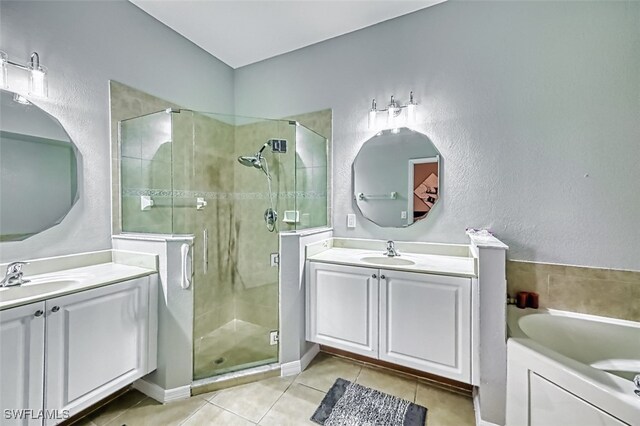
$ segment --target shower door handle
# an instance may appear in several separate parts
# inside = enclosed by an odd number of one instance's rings
[[[190,244],[184,243],[181,247],[181,289],[187,289],[191,286],[192,270],[192,258],[190,255]]]
[[[203,270],[204,274],[207,274],[208,270],[208,229],[204,229],[203,232]]]

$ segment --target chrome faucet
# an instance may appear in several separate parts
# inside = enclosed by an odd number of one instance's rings
[[[394,242],[390,240],[388,241],[387,242],[387,250],[384,254],[389,257],[396,257],[400,256],[400,254],[395,248]]]
[[[22,266],[29,264],[27,262],[16,261],[18,262],[13,262],[8,265],[5,276],[0,283],[0,287],[18,286],[29,282],[31,280],[24,280],[23,275]]]
[[[640,396],[640,374],[636,374],[633,380],[633,381],[636,387],[636,388],[634,391],[637,396]]]

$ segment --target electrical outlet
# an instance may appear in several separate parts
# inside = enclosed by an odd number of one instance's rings
[[[356,215],[354,214],[348,214],[347,217],[347,227],[350,228],[356,228]]]

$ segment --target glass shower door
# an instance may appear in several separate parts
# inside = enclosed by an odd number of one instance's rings
[[[242,120],[236,117],[191,112],[183,110],[180,114],[174,114],[174,189],[177,194],[206,202],[200,209],[176,209],[174,213],[174,231],[178,233],[191,233],[195,235],[194,320],[194,381],[251,367],[278,362],[278,345],[272,338],[272,333],[277,332],[279,319],[278,268],[276,263],[272,263],[272,254],[278,254],[278,224],[272,233],[264,222],[264,211],[271,206],[278,212],[294,200],[278,196],[287,190],[293,191],[293,174],[295,133],[288,122],[264,120]],[[239,156],[254,155],[268,140],[274,138],[287,139],[291,144],[291,152],[274,155],[270,149],[263,151],[266,172],[255,167],[247,167],[238,161]],[[268,192],[271,183],[271,200]]]

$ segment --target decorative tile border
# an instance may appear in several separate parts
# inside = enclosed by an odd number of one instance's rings
[[[121,194],[125,197],[135,197],[144,196],[180,199],[201,197],[210,200],[220,199],[241,200],[269,199],[268,192],[218,192],[196,191],[160,189],[130,188],[123,188]],[[286,199],[322,199],[327,197],[326,192],[312,191],[291,191],[287,192],[273,192],[273,198]]]

